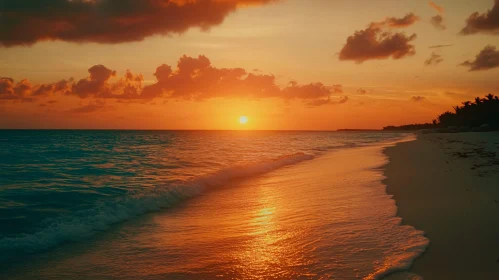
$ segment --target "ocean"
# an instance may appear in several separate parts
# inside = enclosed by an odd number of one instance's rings
[[[80,130],[2,130],[0,137],[0,279],[379,279],[393,272],[407,270],[415,259],[424,252],[429,242],[423,232],[403,223],[398,217],[395,202],[384,190],[382,167],[388,160],[382,152],[383,147],[411,138],[412,134],[373,132],[187,131],[102,131]]]

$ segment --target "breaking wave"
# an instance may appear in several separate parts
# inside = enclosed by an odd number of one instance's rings
[[[111,225],[131,219],[137,216],[171,207],[180,202],[209,190],[226,184],[234,180],[247,178],[269,172],[284,166],[291,165],[307,160],[313,159],[313,156],[302,153],[296,153],[274,159],[246,165],[239,165],[223,169],[211,174],[204,175],[189,181],[176,184],[159,186],[153,189],[128,194],[115,200],[106,202],[87,210],[79,211],[67,216],[60,217],[49,222],[46,227],[34,233],[17,235],[0,239],[0,248],[1,254],[0,259],[42,251],[55,247],[62,243],[84,239],[93,235],[98,232],[106,230]]]

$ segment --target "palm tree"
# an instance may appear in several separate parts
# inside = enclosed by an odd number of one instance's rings
[[[482,100],[480,97],[476,97],[475,100],[475,104],[478,106],[481,104]]]
[[[439,123],[440,123],[446,126],[453,126],[454,124],[455,114],[448,111],[442,114],[438,117]]]
[[[454,112],[448,111],[440,115],[429,124],[417,124],[398,127],[388,127],[385,129],[415,129],[457,126],[472,129],[478,128],[485,125],[493,129],[499,129],[499,97],[492,94],[488,94],[483,98],[477,97],[472,101],[467,101],[460,103],[464,106],[453,106]]]

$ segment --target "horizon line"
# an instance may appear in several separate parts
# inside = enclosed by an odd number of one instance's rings
[[[259,132],[348,132],[352,132],[359,131],[357,132],[368,131],[383,131],[383,129],[345,129],[323,130],[315,130],[287,129],[227,129],[147,129],[125,128],[0,128],[0,131],[20,131],[24,130],[45,131],[188,131],[229,131],[252,132],[252,131]]]

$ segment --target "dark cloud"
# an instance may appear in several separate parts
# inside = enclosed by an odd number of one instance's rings
[[[87,104],[73,109],[71,109],[66,112],[77,114],[83,114],[92,113],[98,111],[100,111],[106,108],[106,103],[102,101],[98,100],[94,101]]]
[[[37,89],[32,92],[32,96],[47,96],[56,94],[61,93],[67,94],[70,90],[72,82],[75,82],[72,78],[68,80],[62,80],[56,83],[48,84],[43,84],[38,86]]]
[[[154,0],[15,0],[0,0],[1,13],[0,18],[0,46],[30,45],[40,41],[62,40],[60,41],[77,42],[116,43],[138,41],[153,35],[166,35],[183,33],[190,28],[197,27],[206,30],[223,22],[226,17],[240,7],[246,5],[260,5],[272,2],[277,0],[172,0],[166,1]]]
[[[325,87],[322,83],[310,84],[305,87],[297,85],[293,80],[288,87],[283,90],[284,94],[284,98],[296,98],[297,96],[293,94],[289,95],[288,91],[293,88],[301,88],[301,95],[303,100],[311,99],[311,101],[306,102],[306,105],[310,107],[316,107],[324,105],[329,105],[340,104],[345,103],[348,99],[348,97],[341,97],[338,101],[337,98],[332,95],[335,94],[343,93],[343,86],[339,84],[336,84],[330,87]],[[307,92],[315,92],[317,93],[309,96],[311,97],[304,98],[305,95],[308,96]],[[314,87],[310,88],[311,84]],[[315,96],[315,98],[312,97]],[[343,99],[346,98],[346,100]]]
[[[499,52],[495,46],[488,45],[476,56],[475,60],[469,60],[459,64],[466,67],[469,67],[469,71],[487,70],[499,67]]]
[[[333,88],[331,88],[334,93],[343,93],[343,86],[339,84],[336,84],[331,87]]]
[[[437,15],[433,17],[432,17],[430,21],[431,24],[436,28],[440,30],[445,30],[446,28],[443,17],[441,15]]]
[[[283,89],[281,95],[284,97],[292,99],[318,99],[326,97],[329,98],[331,93],[332,93],[330,89],[325,86],[321,83],[312,83],[305,85],[300,85],[296,82],[292,81],[289,86]]]
[[[362,94],[363,95],[367,93],[368,92],[364,89],[361,88],[357,90],[357,94]]]
[[[444,8],[441,6],[440,6],[434,2],[433,1],[429,1],[429,3],[430,7],[431,7],[437,11],[437,12],[442,13],[444,12]]]
[[[384,21],[375,23],[371,23],[373,27],[379,27],[400,28],[404,28],[409,26],[420,20],[420,17],[417,16],[413,13],[408,13],[407,15],[401,18],[391,17],[387,17]]]
[[[315,107],[319,106],[328,105],[343,104],[347,102],[348,102],[349,98],[348,96],[343,96],[345,97],[341,97],[337,100],[333,99],[334,98],[320,99],[313,100],[305,104],[310,107]]]
[[[72,79],[66,80],[62,80],[58,82],[50,84],[45,84],[37,85],[33,86],[29,81],[25,79],[15,83],[13,78],[0,78],[0,100],[11,100],[32,101],[36,98],[50,96],[59,93],[69,93],[72,84],[74,80]]]
[[[139,95],[135,95],[136,98],[141,98],[150,99],[162,96],[171,99],[198,100],[203,100],[211,98],[226,97],[249,98],[274,98],[308,100],[329,98],[331,94],[337,92],[337,88],[330,89],[321,83],[313,83],[302,85],[294,81],[290,82],[287,87],[281,88],[276,85],[275,76],[263,74],[249,73],[244,69],[240,68],[217,68],[212,66],[210,61],[206,56],[192,57],[184,56],[179,59],[176,69],[164,64],[157,68],[155,74],[157,81],[155,84],[145,86]],[[135,96],[131,95],[128,98]]]
[[[32,88],[31,84],[28,80],[24,79],[17,83],[16,84],[12,78],[2,77],[0,80],[0,100],[13,100],[28,101],[32,101],[32,98],[30,96]]]
[[[155,84],[149,85],[144,87],[140,97],[148,99],[163,96],[172,99],[202,100],[211,98],[226,97],[260,98],[277,97],[281,97],[284,90],[290,96],[299,98],[304,90],[314,90],[310,95],[317,95],[321,90],[312,85],[308,86],[301,86],[292,83],[287,89],[281,90],[275,83],[275,77],[271,75],[247,73],[245,69],[239,68],[217,68],[212,66],[210,61],[206,56],[192,57],[184,56],[179,59],[177,65],[177,69],[173,70],[169,65],[162,65],[157,68],[155,74],[157,81]]]
[[[443,60],[442,56],[434,52],[430,55],[430,57],[423,63],[427,66],[437,65],[442,62],[443,62],[444,58]]]
[[[361,63],[367,60],[380,59],[387,59],[391,57],[394,59],[400,59],[406,56],[410,56],[415,54],[415,47],[409,43],[417,38],[415,33],[407,37],[404,33],[395,33],[385,32],[374,24],[364,30],[356,31],[353,35],[347,38],[347,42],[340,52],[339,57],[340,60],[352,60],[358,63]]]
[[[326,105],[334,104],[334,102],[329,98],[327,99],[319,99],[311,101],[306,103],[307,106],[312,107],[316,107]]]
[[[136,99],[152,99],[158,96],[152,95],[154,96],[149,96],[142,91],[143,89],[142,82],[143,84],[144,79],[142,74],[134,74],[129,70],[127,70],[124,77],[120,78],[112,87],[110,92],[105,92],[105,94],[100,94],[101,97],[106,98]],[[116,96],[115,92],[118,92],[118,96]]]
[[[274,98],[289,100],[297,100],[316,105],[327,104],[326,100],[331,100],[333,96],[342,93],[342,86],[338,84],[330,87],[319,82],[304,84],[292,81],[285,87],[277,86],[275,76],[261,73],[248,73],[244,68],[215,68],[206,56],[191,57],[184,55],[178,61],[175,69],[165,64],[158,66],[154,74],[157,80],[154,84],[143,86],[144,78],[142,74],[134,74],[128,69],[123,77],[116,78],[116,72],[102,65],[95,65],[88,70],[89,77],[78,80],[70,79],[51,84],[40,85],[32,87],[26,79],[17,84],[11,79],[3,78],[0,83],[0,95],[4,99],[25,98],[29,97],[36,98],[51,96],[55,94],[104,100],[113,99],[122,102],[148,102],[156,98],[162,98],[166,100],[204,100],[214,98],[242,98],[251,99]],[[100,104],[89,103],[83,107],[75,109],[71,112],[78,113],[83,113],[93,109],[97,110]]]
[[[427,47],[430,48],[442,48],[446,47],[453,46],[453,44],[449,44],[445,45],[434,45]]]
[[[414,96],[410,99],[415,102],[420,102],[426,100],[426,97],[420,96]]]
[[[349,98],[348,96],[345,96],[341,98],[338,102],[338,104],[343,104],[347,102],[348,102]]]
[[[480,33],[489,33],[499,35],[499,0],[495,0],[494,5],[491,10],[485,13],[481,14],[477,12],[470,15],[466,21],[466,25],[460,32],[460,34],[465,35]]]
[[[11,78],[2,77],[1,79],[0,77],[0,98],[3,99],[12,99],[17,96],[15,93],[14,89],[15,83],[14,85],[14,80]]]
[[[77,83],[73,84],[71,93],[79,96],[83,98],[88,96],[97,94],[105,96],[105,95],[109,94],[108,80],[116,75],[116,71],[111,70],[102,65],[96,65],[87,70],[90,74],[89,78],[79,80]]]

